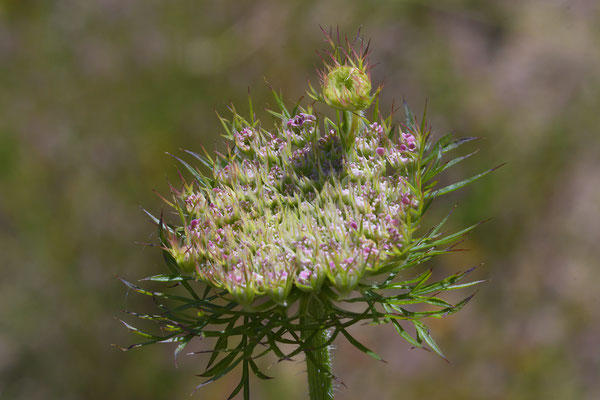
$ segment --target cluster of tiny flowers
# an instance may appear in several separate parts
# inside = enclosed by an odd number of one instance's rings
[[[413,135],[401,132],[387,132],[380,123],[362,120],[356,134],[355,146],[349,151],[343,151],[336,129],[320,129],[316,116],[309,111],[298,114],[283,122],[278,129],[268,132],[252,126],[241,127],[232,134],[235,155],[224,158],[214,171],[213,187],[207,189],[200,186],[178,194],[178,208],[184,219],[184,225],[172,242],[169,250],[183,269],[195,273],[197,277],[215,287],[226,289],[241,304],[250,304],[259,296],[265,295],[282,305],[294,287],[304,291],[316,291],[326,284],[336,289],[341,296],[347,296],[363,277],[376,273],[389,257],[400,255],[409,240],[406,230],[407,219],[418,203],[418,198],[407,183],[407,170],[415,159],[419,144]]]
[[[301,128],[305,123],[310,124],[315,122],[316,120],[315,116],[308,114],[302,113],[297,114],[295,117],[288,120],[287,125],[289,127]]]

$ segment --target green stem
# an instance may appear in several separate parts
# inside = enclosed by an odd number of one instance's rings
[[[305,341],[306,347],[305,351],[310,400],[334,400],[331,361],[329,347],[325,345],[329,338],[329,332],[325,329],[318,329],[316,330],[307,330],[302,332],[302,336]],[[308,298],[308,306],[302,319],[304,325],[313,325],[324,318],[324,308],[316,298]]]
[[[358,111],[358,115],[352,114],[354,113],[345,109],[342,113],[342,127],[343,137],[341,138],[343,145],[344,149],[348,154],[354,146],[354,144],[361,120],[362,111]]]

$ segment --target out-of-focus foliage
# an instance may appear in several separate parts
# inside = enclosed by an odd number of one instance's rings
[[[133,242],[156,242],[155,232],[137,206],[159,211],[161,202],[147,188],[167,192],[167,178],[176,179],[176,163],[163,153],[182,149],[215,148],[221,130],[213,110],[225,110],[224,98],[243,105],[250,86],[256,105],[270,101],[263,77],[297,101],[308,79],[315,81],[313,49],[325,46],[318,25],[336,26],[352,35],[362,23],[364,35],[376,43],[371,59],[381,63],[372,70],[373,84],[384,83],[383,106],[406,98],[417,110],[427,97],[437,135],[451,128],[460,136],[479,136],[482,156],[468,160],[449,180],[505,161],[509,164],[478,185],[446,199],[448,209],[461,202],[452,219],[456,227],[476,222],[482,215],[495,217],[464,245],[473,250],[443,259],[435,266],[441,274],[487,259],[478,276],[492,280],[463,312],[431,324],[452,365],[424,351],[409,349],[392,330],[357,327],[351,332],[392,364],[382,366],[342,343],[336,351],[334,371],[350,389],[339,387],[339,399],[373,398],[372,388],[379,388],[378,398],[528,399],[532,398],[591,399],[600,397],[597,373],[600,368],[600,306],[597,239],[600,235],[600,148],[598,139],[600,95],[600,5],[593,0],[419,2],[305,1],[167,2],[131,0],[0,1],[0,243],[3,277],[0,283],[0,399],[124,399],[134,397],[166,399],[187,397],[199,379],[193,376],[207,362],[203,356],[180,356],[178,370],[171,361],[172,351],[152,349],[123,353],[109,346],[129,340],[116,318],[120,309],[151,306],[125,293],[115,274],[131,279],[163,270],[155,250]],[[280,379],[254,385],[254,398],[306,398],[302,363],[274,366],[269,372]],[[213,385],[235,385],[235,376]],[[210,386],[201,394],[212,399]],[[209,347],[199,341],[196,350]]]

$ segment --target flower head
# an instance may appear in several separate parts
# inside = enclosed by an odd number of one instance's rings
[[[265,294],[277,303],[284,303],[294,286],[304,290],[317,290],[320,284],[326,284],[345,296],[367,275],[376,274],[389,258],[401,253],[409,241],[408,222],[419,206],[419,194],[407,185],[395,182],[407,182],[407,168],[388,170],[385,154],[401,152],[402,134],[378,137],[371,146],[376,148],[344,153],[334,135],[332,145],[327,138],[331,133],[318,128],[316,115],[308,109],[283,121],[285,126],[268,132],[260,132],[249,126],[235,129],[235,149],[239,151],[238,155],[223,158],[215,170],[211,190],[199,186],[195,192],[177,197],[187,228],[179,241],[192,249],[186,263],[193,262],[197,267],[198,277],[217,287],[225,289],[241,303],[248,305]],[[370,141],[374,129],[376,133],[384,129],[377,123],[361,124],[357,132],[358,141]],[[289,126],[304,138],[300,148],[288,130]],[[200,200],[207,204],[205,209],[189,208]],[[277,158],[267,157],[270,152],[277,152]],[[365,257],[365,243],[369,250]],[[417,201],[407,201],[408,196]]]

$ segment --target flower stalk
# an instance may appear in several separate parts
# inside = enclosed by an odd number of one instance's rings
[[[332,367],[330,352],[328,342],[330,338],[330,332],[326,329],[318,327],[326,318],[327,308],[322,305],[319,299],[313,296],[306,296],[306,310],[301,322],[304,326],[318,326],[313,329],[307,329],[302,332],[302,337],[306,343],[305,355],[309,392],[310,400],[329,400],[334,399]]]

